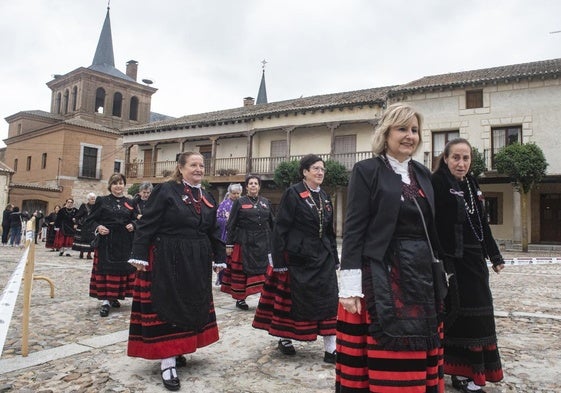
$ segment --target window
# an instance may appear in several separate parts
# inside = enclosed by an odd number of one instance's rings
[[[99,178],[98,172],[99,162],[99,151],[101,150],[96,147],[90,146],[82,146],[82,151],[80,176],[90,178]]]
[[[18,167],[18,159],[16,159],[18,158],[14,159],[14,163],[13,167],[14,171],[16,171],[17,173]]]
[[[100,87],[96,91],[95,102],[95,106],[94,111],[97,113],[104,113],[105,100],[105,96],[106,94],[104,89]]]
[[[514,143],[522,143],[522,130],[521,126],[507,126],[509,127],[493,128],[492,131],[492,158],[504,147]],[[491,168],[495,168],[493,162],[491,162]]]
[[[29,171],[31,170],[31,158],[32,158],[31,156],[27,156],[26,165],[26,170]]]
[[[271,141],[270,146],[270,153],[269,172],[272,173],[275,171],[279,164],[285,161],[287,157],[288,151],[287,141],[285,140],[279,140]]]
[[[114,168],[113,173],[121,173],[122,162],[120,161],[115,161],[114,164]]]
[[[484,193],[485,199],[485,211],[489,224],[494,225],[500,225],[503,223],[502,204],[502,193]]]
[[[458,129],[453,131],[433,132],[432,135],[432,168],[435,168],[437,163],[438,159],[444,150],[446,144],[451,140],[459,137],[459,133]]]
[[[483,107],[483,90],[469,90],[471,91],[466,91],[466,109],[481,108]]]
[[[121,117],[122,106],[122,102],[123,98],[121,93],[117,92],[114,95],[113,102],[113,106],[112,115],[117,117]]]
[[[356,135],[346,135],[342,136],[336,136],[334,140],[334,159],[343,165],[344,165],[347,170],[351,170],[356,161]]]
[[[46,168],[47,158],[47,153],[42,153],[41,164],[41,169],[45,169]]]
[[[138,120],[138,111],[139,101],[137,97],[132,97],[130,101],[130,112],[129,119],[132,120]]]

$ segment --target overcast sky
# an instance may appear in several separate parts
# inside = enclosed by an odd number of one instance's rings
[[[550,34],[561,29],[561,1],[553,0],[263,0],[111,0],[110,13],[116,67],[124,72],[126,62],[132,59],[139,62],[138,79],[151,79],[158,90],[152,97],[152,111],[178,117],[184,115],[240,107],[244,96],[257,96],[261,74],[261,60],[267,59],[266,76],[268,100],[272,102],[301,97],[406,83],[424,76],[557,58],[561,58],[561,33]],[[46,84],[54,74],[65,74],[77,68],[91,65],[107,9],[107,0],[0,0],[0,67],[1,75],[0,114],[3,118],[24,110],[50,110],[50,91]],[[0,140],[7,137],[8,124],[2,119],[0,129]]]

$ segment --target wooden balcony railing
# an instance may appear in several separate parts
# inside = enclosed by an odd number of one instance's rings
[[[125,172],[127,179],[158,178],[164,178],[170,176],[173,172],[176,165],[176,161],[159,161],[151,163],[146,163],[142,161],[137,161],[125,164]],[[248,159],[245,157],[232,157],[230,158],[218,158],[214,160],[214,169],[208,159],[205,162],[205,172],[207,176],[226,176],[245,175],[248,167]],[[287,160],[285,157],[261,157],[249,159],[249,173],[263,175],[273,175],[278,165]],[[332,159],[341,163],[350,171],[356,162],[373,156],[370,151],[363,151],[361,152],[334,154],[318,154],[324,160]],[[289,157],[288,161],[300,160],[304,155],[294,155]]]

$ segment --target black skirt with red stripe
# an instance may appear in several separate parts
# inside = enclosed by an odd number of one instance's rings
[[[265,281],[265,274],[253,275],[247,275],[243,269],[243,262],[241,257],[242,253],[241,246],[235,243],[232,253],[227,262],[228,267],[224,271],[222,279],[221,291],[230,295],[237,300],[244,300],[250,295],[260,293]]]
[[[336,393],[444,393],[443,352],[441,347],[424,350],[403,350],[395,351],[382,349],[377,341],[369,334],[368,330],[371,320],[363,300],[361,314],[351,314],[339,306],[337,326],[337,336]],[[442,323],[439,327],[439,335],[442,340]]]
[[[291,304],[292,306],[290,287],[290,281],[288,272],[274,272],[270,265],[266,273],[266,278],[261,295],[252,326],[258,329],[266,330],[270,335],[302,341],[315,341],[318,335],[323,336],[335,335],[336,329],[336,317],[319,321],[307,321],[295,320],[290,316]]]
[[[209,312],[209,318],[207,324],[197,331],[189,331],[161,320],[153,309],[151,298],[152,276],[151,269],[147,267],[147,271],[138,271],[134,285],[134,293],[131,313],[127,356],[149,359],[162,359],[194,352],[199,348],[206,346],[218,341],[219,337],[215,311],[212,302]]]
[[[99,261],[97,248],[95,249],[94,254],[93,264],[89,288],[89,296],[101,300],[106,300],[123,299],[133,296],[133,286],[135,279],[135,273],[112,274],[100,273],[98,260]]]
[[[54,248],[58,249],[63,248],[71,248],[73,244],[74,239],[74,235],[66,236],[63,234],[62,230],[58,230],[55,235],[54,242]]]

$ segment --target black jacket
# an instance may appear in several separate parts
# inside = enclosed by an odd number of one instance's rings
[[[401,176],[395,173],[387,167],[380,156],[358,162],[354,166],[348,188],[347,213],[344,228],[341,269],[361,269],[363,263],[368,259],[378,261],[382,261],[394,233],[401,202],[402,184]],[[418,182],[428,201],[433,217],[435,209],[434,194],[430,179],[430,171],[420,163],[412,160],[413,170]],[[428,226],[433,248],[437,249],[437,239]]]
[[[451,192],[452,189],[456,193],[461,191],[460,185],[450,172],[448,168],[444,165],[439,168],[432,176],[432,182],[435,194],[436,204],[436,219],[438,236],[440,240],[440,244],[446,255],[456,258],[462,258],[464,254],[464,240],[463,236],[464,226],[466,219],[466,214],[464,206],[464,199],[459,195]],[[477,205],[483,230],[483,235],[484,239],[482,244],[485,255],[495,265],[504,263],[498,247],[494,239],[487,219],[484,210],[484,205],[481,198],[476,198]],[[478,184],[474,176],[468,175],[467,179],[478,195],[482,195]]]

